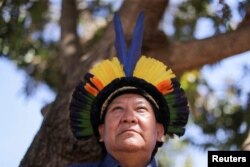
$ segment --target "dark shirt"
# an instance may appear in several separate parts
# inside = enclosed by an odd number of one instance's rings
[[[121,167],[121,166],[111,155],[107,154],[103,160],[99,162],[95,163],[90,163],[76,164],[68,166],[69,167]],[[146,167],[157,167],[155,159],[153,158],[150,162]]]

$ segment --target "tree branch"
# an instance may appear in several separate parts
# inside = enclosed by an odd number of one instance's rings
[[[79,38],[77,34],[78,13],[77,11],[76,2],[75,0],[63,0],[62,3],[61,19],[60,20],[61,28],[60,53],[60,57],[63,69],[66,76],[70,75],[70,70],[71,72],[73,67],[74,68],[76,64],[77,63],[81,53],[81,48]]]
[[[175,72],[175,73],[179,74],[187,70],[192,70],[190,69],[198,68],[206,64],[211,64],[223,59],[240,53],[245,52],[250,50],[250,26],[248,25],[237,30],[227,33],[211,37],[206,39],[200,40],[191,41],[186,43],[179,43],[170,45],[170,46],[166,43],[162,43],[162,41],[152,44],[155,46],[145,52],[147,54],[161,60],[170,66]],[[158,45],[161,47],[154,47]]]
[[[144,12],[145,18],[144,24],[148,26],[144,26],[144,38],[148,38],[146,37],[151,36],[158,30],[158,26],[160,22],[168,4],[168,0],[159,0],[155,1],[149,0],[136,0],[138,1],[132,0],[126,0],[123,5],[119,12],[120,13],[122,22],[127,40],[130,40],[131,36],[133,32],[134,26],[136,22],[137,17],[139,13],[140,12]]]

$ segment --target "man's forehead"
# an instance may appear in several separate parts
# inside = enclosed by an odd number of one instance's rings
[[[131,100],[131,98],[134,102],[139,103],[145,103],[145,102],[149,103],[147,100],[147,99],[140,95],[139,94],[127,93],[128,94],[124,94],[117,96],[119,97],[114,98],[110,104],[115,103],[122,103],[128,100]]]

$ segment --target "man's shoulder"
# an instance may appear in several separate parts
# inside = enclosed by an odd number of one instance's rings
[[[67,166],[70,167],[98,167],[99,165],[99,163],[82,163],[80,164],[74,164]]]

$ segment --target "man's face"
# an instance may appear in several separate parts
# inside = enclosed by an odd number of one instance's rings
[[[145,151],[151,153],[155,147],[156,141],[160,141],[164,133],[164,129],[162,124],[157,123],[155,117],[154,112],[149,102],[143,97],[137,94],[124,94],[115,98],[109,105],[107,109],[105,120],[104,124],[99,126],[100,139],[103,140],[107,150],[110,153],[119,151],[128,152]]]

